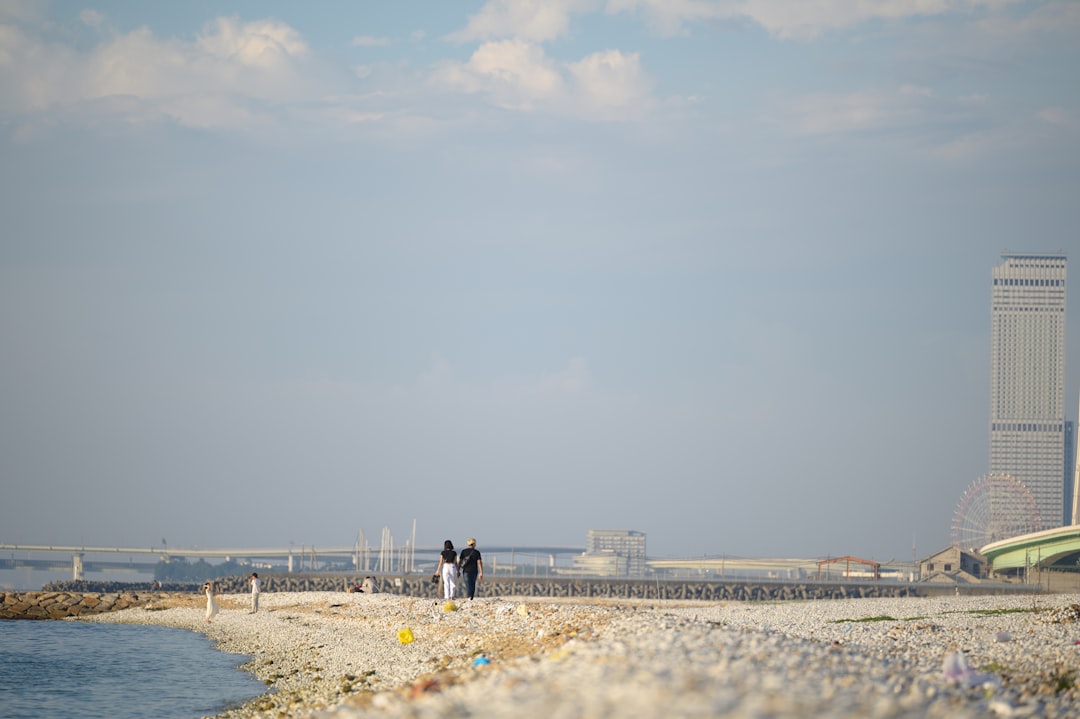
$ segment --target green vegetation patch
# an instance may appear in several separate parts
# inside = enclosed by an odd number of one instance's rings
[[[862,623],[869,622],[892,621],[897,621],[894,617],[886,615],[879,615],[881,616],[868,617],[856,619],[843,619],[833,620],[833,623]]]
[[[966,613],[983,616],[993,616],[1017,613],[1026,613],[1035,612],[1039,610],[1028,608],[1002,608],[1000,609],[976,609],[966,610]]]
[[[1075,672],[1067,671],[1060,674],[1053,675],[1051,678],[1056,692],[1058,693],[1071,690],[1076,686],[1075,681]]]

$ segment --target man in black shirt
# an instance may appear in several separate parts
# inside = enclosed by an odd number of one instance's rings
[[[459,563],[461,572],[465,579],[465,592],[470,600],[474,598],[477,580],[483,577],[483,566],[480,552],[476,548],[476,538],[468,538],[467,543],[467,548],[460,553]]]

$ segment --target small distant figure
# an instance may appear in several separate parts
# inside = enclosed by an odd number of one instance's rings
[[[455,551],[451,540],[448,539],[444,541],[444,549],[440,555],[439,564],[436,571],[436,575],[441,575],[443,586],[443,598],[447,600],[454,599],[456,592],[457,566],[457,552]]]
[[[361,586],[361,590],[365,593],[375,593],[379,590],[377,590],[374,578],[370,576],[365,577]]]
[[[205,619],[206,623],[210,623],[213,618],[219,613],[219,607],[213,593],[213,586],[211,582],[207,582],[202,586],[207,598],[206,613]]]
[[[151,591],[156,591],[160,590],[161,586],[160,582],[156,579],[152,581],[151,586]]]
[[[470,600],[474,599],[475,592],[478,579],[482,579],[483,573],[482,555],[476,548],[476,538],[467,538],[467,549],[462,550],[459,560],[460,571],[464,576],[464,594]]]
[[[250,576],[251,594],[251,609],[249,613],[255,613],[258,611],[259,597],[261,589],[261,582],[258,576],[258,574],[253,572]]]

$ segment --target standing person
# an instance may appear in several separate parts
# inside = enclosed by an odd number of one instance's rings
[[[476,548],[476,538],[467,538],[467,548],[461,552],[459,561],[460,571],[464,575],[465,585],[465,593],[470,601],[474,598],[477,581],[483,577],[483,567],[481,554]]]
[[[258,605],[261,588],[261,582],[257,573],[253,573],[250,575],[251,595],[251,609],[250,613],[256,613],[258,610]]]
[[[219,611],[219,608],[213,593],[213,586],[211,582],[207,582],[202,586],[207,598],[206,614],[205,623],[210,623],[213,617],[217,615]]]
[[[444,549],[441,553],[438,568],[437,566],[436,574],[441,576],[443,584],[443,599],[450,600],[455,597],[456,589],[457,567],[457,552],[455,551],[451,540],[447,539],[444,543]]]

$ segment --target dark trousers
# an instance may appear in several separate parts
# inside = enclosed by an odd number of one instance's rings
[[[475,591],[477,580],[478,572],[464,572],[463,575],[465,579],[465,594],[470,600],[474,598]]]

